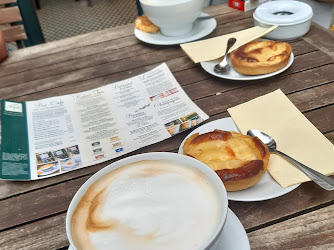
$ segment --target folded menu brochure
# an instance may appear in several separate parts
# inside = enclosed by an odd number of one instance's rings
[[[229,109],[227,110],[242,133],[246,134],[249,129],[257,129],[272,136],[277,143],[277,149],[283,152],[307,166],[323,174],[328,175],[334,174],[334,169],[332,165],[334,161],[334,145],[305,117],[284,94],[280,89],[252,100]],[[284,188],[292,185],[309,181],[310,179],[297,168],[282,157],[275,154],[271,154],[268,171],[275,180]]]
[[[251,28],[228,34],[208,39],[189,43],[183,44],[180,45],[183,50],[191,59],[195,64],[200,62],[213,60],[224,56],[228,39],[233,37],[237,39],[237,40],[233,47],[229,50],[230,52],[245,44],[250,42],[263,36],[275,29],[278,26],[273,26],[269,28],[265,28],[257,26]]]
[[[26,102],[17,102],[9,100],[2,100],[1,107],[1,139],[0,162],[0,179],[21,180],[31,180],[45,178],[65,173],[77,169],[100,163],[120,156],[141,148],[164,140],[194,126],[209,118],[185,93],[165,63],[160,66],[137,76],[83,92]]]

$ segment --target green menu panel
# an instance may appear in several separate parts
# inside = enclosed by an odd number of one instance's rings
[[[29,153],[29,149],[27,125],[26,112],[26,107],[24,103],[2,100],[1,105],[1,140],[0,163],[0,178],[5,179],[18,180],[30,180]]]

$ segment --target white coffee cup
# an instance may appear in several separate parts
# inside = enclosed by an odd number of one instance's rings
[[[188,33],[192,30],[194,22],[200,15],[204,6],[205,0],[140,0],[141,8],[142,6],[143,11],[152,22],[160,28],[161,33],[165,36],[173,37],[178,36],[184,35]]]
[[[166,161],[184,166],[192,168],[197,173],[199,171],[204,174],[205,181],[213,188],[215,196],[218,205],[217,208],[217,222],[213,228],[212,233],[208,234],[210,236],[204,240],[205,243],[201,249],[209,249],[215,243],[221,232],[227,215],[228,203],[226,190],[221,180],[213,170],[201,162],[193,158],[179,154],[163,152],[155,152],[153,153],[140,154],[123,159],[113,163],[97,172],[84,183],[74,196],[69,207],[66,218],[66,230],[68,239],[73,249],[78,249],[73,240],[71,232],[71,227],[72,217],[81,199],[86,193],[88,189],[102,177],[111,172],[124,166],[129,166],[129,164],[141,162],[146,160],[149,161]],[[182,219],[178,222],[180,226],[183,222]],[[188,247],[183,249],[189,249]]]

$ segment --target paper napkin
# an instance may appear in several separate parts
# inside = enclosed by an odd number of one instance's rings
[[[270,93],[229,109],[227,110],[242,133],[246,134],[249,129],[258,129],[272,136],[277,141],[277,149],[292,157],[305,165],[326,175],[330,175],[334,174],[334,145],[304,116],[284,94],[280,89]],[[268,171],[275,180],[284,188],[296,184],[309,181],[309,178],[293,165],[279,155],[271,154]]]
[[[257,26],[251,28],[244,30],[213,38],[200,41],[183,44],[180,45],[184,51],[191,59],[195,63],[213,60],[218,58],[224,56],[228,39],[233,37],[237,39],[235,45],[229,50],[230,52],[245,44],[250,42],[263,36],[279,26],[273,26],[269,28],[265,28]]]

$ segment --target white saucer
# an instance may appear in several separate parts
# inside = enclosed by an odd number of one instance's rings
[[[277,71],[268,74],[258,75],[245,75],[241,74],[234,70],[232,66],[231,66],[230,70],[222,74],[217,74],[214,70],[214,66],[219,63],[220,63],[222,59],[218,59],[210,61],[200,63],[203,69],[209,73],[220,78],[228,79],[233,80],[256,80],[271,77],[280,73],[284,71],[288,68],[290,67],[294,60],[294,55],[291,51],[291,54],[287,65],[283,68]]]
[[[271,176],[267,171],[260,181],[254,186],[250,188],[244,190],[231,192],[227,192],[228,199],[235,201],[259,201],[266,200],[278,197],[290,192],[299,186],[301,184],[294,185],[287,188],[282,188]],[[201,126],[191,132],[183,141],[180,146],[178,153],[183,154],[183,147],[185,140],[193,134],[197,133],[201,134],[212,131],[218,129],[227,131],[231,131],[240,132],[231,117],[228,117],[212,121]]]
[[[225,223],[222,231],[219,237],[215,243],[210,249],[211,250],[229,250],[233,249],[244,250],[250,250],[250,246],[249,242],[248,237],[243,226],[238,218],[233,212],[232,210],[228,208],[228,211]],[[68,249],[69,250],[74,250],[74,248],[70,245]]]
[[[244,228],[237,216],[234,214],[232,210],[228,208],[227,218],[226,219],[222,232],[219,237],[215,243],[210,249],[211,250],[229,250],[233,249],[244,250],[249,250],[250,248],[248,237]]]
[[[217,24],[215,18],[209,18],[211,19],[198,20],[194,22],[194,26],[192,30],[188,33],[182,36],[176,37],[169,37],[163,36],[160,32],[156,33],[149,33],[143,32],[135,28],[134,31],[135,36],[140,40],[146,43],[158,45],[173,45],[185,43],[197,40],[208,35],[216,28]],[[200,17],[205,16],[210,16],[205,13],[201,13]]]

